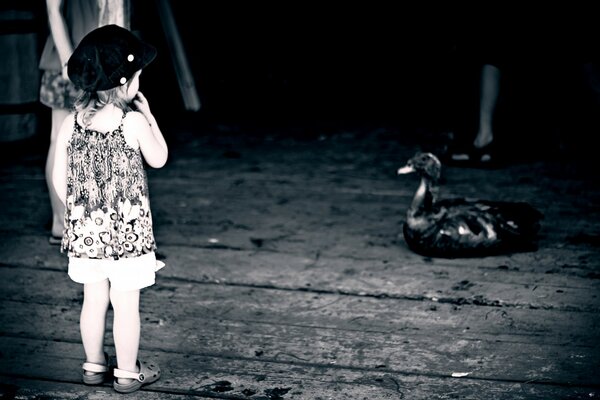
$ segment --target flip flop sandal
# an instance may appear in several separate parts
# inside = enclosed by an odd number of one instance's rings
[[[140,389],[142,385],[146,385],[155,382],[160,378],[161,372],[159,366],[155,363],[149,363],[138,360],[137,363],[139,367],[139,372],[133,372],[114,368],[114,375],[115,379],[112,387],[119,393],[130,393]],[[132,383],[126,383],[124,384],[118,383],[117,378],[126,378],[133,379]]]
[[[83,363],[82,366],[83,370],[82,377],[84,384],[89,385],[98,385],[103,383],[105,379],[107,373],[109,369],[108,365],[108,356],[105,352],[105,357],[107,361],[107,364],[100,364],[88,362]],[[92,372],[92,374],[86,374],[86,372]]]
[[[473,147],[472,154],[474,161],[484,164],[487,163],[491,163],[493,160],[494,146],[495,142],[491,142],[483,147],[479,148]]]
[[[495,147],[495,142],[490,142],[489,144],[481,148],[477,148],[473,146],[463,151],[452,152],[448,160],[445,160],[448,165],[472,167],[477,168],[494,167],[496,166]]]

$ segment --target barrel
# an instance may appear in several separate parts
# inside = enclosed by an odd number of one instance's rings
[[[32,136],[37,132],[38,124],[37,114],[40,109],[39,97],[40,71],[38,67],[39,59],[39,51],[40,21],[39,10],[29,1],[18,2],[2,0],[0,4],[0,130],[0,142],[6,142],[26,139]]]

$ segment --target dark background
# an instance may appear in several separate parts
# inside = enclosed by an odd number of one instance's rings
[[[590,140],[599,130],[598,81],[594,89],[583,69],[585,64],[597,60],[598,36],[592,11],[585,9],[545,8],[528,10],[490,3],[486,8],[457,9],[453,4],[425,4],[418,6],[370,3],[347,4],[296,2],[282,4],[203,2],[176,0],[170,2],[202,105],[199,112],[185,111],[156,3],[152,1],[132,0],[132,29],[144,39],[158,47],[159,56],[143,73],[141,86],[163,128],[184,123],[201,133],[214,124],[231,125],[250,130],[315,131],[301,127],[341,129],[360,127],[392,126],[407,135],[425,131],[431,137],[453,132],[457,135],[474,136],[477,122],[478,64],[489,55],[489,49],[499,49],[504,62],[501,95],[496,116],[496,137],[502,146],[525,157],[542,155],[567,154],[576,157],[590,148]],[[48,32],[44,1],[3,1],[2,10],[17,9],[32,11],[34,18],[27,22],[3,22],[2,33],[36,31],[40,51]],[[49,130],[49,110],[35,103],[41,139]],[[12,108],[0,105],[4,112],[17,112]]]
[[[284,6],[260,4],[209,6],[199,3],[193,12],[187,2],[173,1],[172,6],[202,101],[206,117],[268,124],[319,121],[332,122],[370,120],[399,121],[416,113],[424,114],[427,108],[436,108],[436,113],[443,110],[440,104],[449,93],[450,75],[444,64],[448,62],[453,43],[449,23],[425,15],[404,14],[390,6],[342,5],[338,7],[289,3]],[[145,38],[162,47],[164,38],[160,29],[148,29],[152,26],[160,27],[155,7],[135,2],[134,28],[138,27]],[[160,92],[179,101],[176,83],[171,73],[171,82]],[[161,62],[170,69],[168,54],[164,51],[153,71],[159,70]],[[422,19],[423,25],[415,24],[414,18]],[[146,87],[145,91],[151,92],[156,87]]]

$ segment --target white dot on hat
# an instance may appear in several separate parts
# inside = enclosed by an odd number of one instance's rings
[[[134,60],[134,56],[133,54],[129,54],[127,58],[128,61],[131,62]]]
[[[119,82],[121,83],[119,84],[125,84],[127,81],[128,80],[124,77],[122,77]]]

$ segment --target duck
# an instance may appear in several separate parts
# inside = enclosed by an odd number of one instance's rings
[[[403,224],[403,234],[405,242],[411,250],[424,256],[447,258],[479,257],[537,250],[537,240],[544,214],[525,201],[501,201],[474,199],[468,199],[464,197],[450,198],[437,200],[442,167],[441,161],[431,152],[418,152],[396,171],[400,175],[415,173],[420,177],[420,182],[406,214],[406,219]]]

